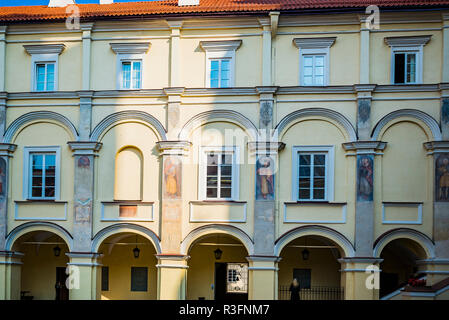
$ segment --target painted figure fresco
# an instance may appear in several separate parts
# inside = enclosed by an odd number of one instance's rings
[[[170,157],[165,160],[164,167],[165,191],[165,196],[169,198],[179,198],[181,194],[180,191],[180,176],[181,164],[178,158]]]
[[[449,153],[445,153],[439,155],[436,160],[436,171],[435,176],[436,186],[435,191],[436,197],[436,201],[449,201]]]
[[[78,160],[78,167],[83,168],[89,168],[90,164],[90,161],[88,157],[86,156],[81,156]]]
[[[358,155],[357,158],[357,201],[373,201],[373,167],[374,159],[372,155]]]
[[[258,159],[256,166],[256,200],[274,200],[274,161],[268,156],[263,156]]]

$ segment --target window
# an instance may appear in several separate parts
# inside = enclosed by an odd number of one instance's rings
[[[41,63],[39,62],[35,64],[35,78],[36,80],[34,90],[37,91],[53,91],[55,88],[55,63],[53,62]]]
[[[242,40],[234,40],[230,41],[201,41],[200,44],[203,49],[206,53],[206,81],[205,86],[212,88],[224,88],[233,87],[235,84],[235,52],[241,44]]]
[[[431,36],[414,36],[410,37],[391,37],[385,38],[385,42],[391,47],[391,82],[394,84],[415,84],[422,83],[422,72],[423,50],[424,45],[429,41]]]
[[[131,291],[137,291],[146,292],[148,289],[148,268],[146,267],[131,267]]]
[[[333,168],[334,148],[331,146],[319,146],[317,147],[293,147],[294,184],[292,195],[294,201],[333,201]]]
[[[101,291],[109,291],[109,267],[105,266],[104,265],[101,269]]]
[[[122,74],[121,78],[122,80],[121,88],[124,89],[140,89],[141,87],[141,78],[142,74],[141,69],[142,62],[140,61],[122,61]]]
[[[297,38],[292,41],[300,50],[300,68],[299,72],[300,76],[300,85],[305,86],[325,86],[329,84],[329,58],[330,48],[335,41],[336,37],[328,37],[324,38]]]
[[[310,289],[311,287],[311,269],[299,269],[295,268],[294,270],[293,268],[293,278],[296,278],[300,284],[300,288],[303,289]]]
[[[202,158],[200,172],[200,197],[204,200],[236,200],[238,197],[238,167],[236,147],[226,147],[220,148],[202,147]]]
[[[49,44],[47,45],[24,45],[25,50],[31,55],[31,63],[32,67],[31,74],[31,91],[58,91],[58,64],[59,56],[66,46],[62,44]]]
[[[248,265],[245,263],[227,263],[227,278],[226,293],[247,293],[248,289]]]
[[[230,86],[230,59],[213,59],[209,61],[211,65],[210,70],[210,88],[225,88]]]
[[[144,88],[143,77],[144,63],[144,58],[150,46],[150,42],[140,42],[136,43],[126,42],[124,43],[110,43],[111,49],[117,54],[117,84],[116,86],[118,90],[134,90]]]
[[[25,149],[24,174],[24,198],[29,199],[44,199],[55,200],[59,199],[59,164],[60,162],[59,147],[45,147],[41,148],[27,147]]]

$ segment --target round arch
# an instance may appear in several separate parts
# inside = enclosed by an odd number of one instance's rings
[[[129,223],[119,223],[107,227],[99,231],[94,237],[92,241],[92,252],[98,252],[98,250],[103,241],[110,236],[120,233],[124,233],[126,232],[130,233],[134,233],[146,238],[152,243],[155,249],[157,254],[161,254],[160,238],[152,231],[142,226],[137,225]]]
[[[273,135],[278,137],[289,125],[300,119],[307,117],[322,117],[327,118],[336,122],[343,127],[350,142],[351,141],[357,141],[357,135],[355,130],[353,126],[347,118],[340,113],[336,111],[324,108],[307,108],[292,112],[286,116],[280,121],[276,127]]]
[[[211,111],[207,111],[196,115],[189,120],[183,127],[180,132],[178,136],[180,140],[188,140],[189,136],[193,130],[209,122],[222,120],[233,123],[244,129],[249,135],[253,141],[257,141],[258,137],[258,131],[256,126],[246,117],[239,113],[235,111],[227,110],[213,110]]]
[[[382,235],[375,241],[374,246],[373,253],[373,257],[380,257],[381,252],[391,241],[399,239],[408,239],[413,241],[420,245],[426,253],[428,259],[435,258],[435,246],[432,240],[424,234],[416,230],[405,228],[400,228],[398,229],[394,229],[387,232]]]
[[[287,244],[296,239],[305,236],[320,236],[328,239],[332,241],[340,247],[343,251],[345,257],[354,257],[355,253],[354,247],[351,243],[345,236],[338,232],[332,229],[322,226],[312,225],[310,226],[306,226],[298,227],[289,231],[276,240],[275,244],[274,253],[275,256],[279,256],[282,250]]]
[[[229,235],[239,240],[244,245],[248,255],[252,255],[254,252],[254,244],[250,237],[246,233],[240,229],[235,227],[226,225],[213,224],[211,225],[203,226],[193,230],[185,237],[181,244],[181,254],[187,255],[193,245],[203,237],[210,234],[224,234]]]
[[[135,110],[127,110],[118,112],[109,115],[100,122],[93,130],[90,137],[90,141],[98,141],[108,130],[112,126],[116,123],[120,121],[127,120],[138,120],[142,121],[148,125],[155,130],[160,140],[167,140],[166,135],[166,131],[162,124],[154,117],[146,112]]]
[[[412,109],[400,109],[392,112],[383,117],[376,125],[373,130],[371,140],[374,141],[378,141],[380,137],[380,133],[384,131],[384,128],[387,128],[389,123],[394,120],[402,117],[406,117],[414,119],[424,123],[432,134],[434,141],[438,141],[442,140],[442,136],[440,128],[438,123],[433,117],[426,113],[418,110]],[[416,123],[419,125],[421,123]]]
[[[25,223],[13,229],[8,235],[6,239],[5,250],[7,251],[11,251],[14,244],[17,239],[26,234],[35,231],[45,231],[53,233],[57,235],[63,239],[66,243],[70,252],[73,247],[73,239],[69,232],[60,226],[51,222],[37,221]]]
[[[71,134],[72,139],[78,141],[79,137],[78,133],[74,125],[69,119],[62,115],[58,113],[50,111],[36,111],[27,113],[14,120],[9,126],[6,131],[3,138],[3,143],[12,143],[13,139],[19,131],[25,124],[36,121],[41,120],[50,120],[58,122],[61,125]]]

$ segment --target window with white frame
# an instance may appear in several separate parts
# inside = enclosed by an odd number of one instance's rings
[[[409,37],[389,37],[385,38],[385,42],[391,47],[391,80],[392,84],[417,84],[422,83],[422,76],[423,68],[422,64],[423,58],[423,47],[429,41],[431,36],[413,36]]]
[[[60,172],[60,151],[59,147],[24,147],[24,198],[29,199],[44,199],[55,200],[59,199]]]
[[[293,174],[294,181],[292,191],[292,197],[294,201],[333,201],[334,161],[334,146],[297,146],[293,148]]]
[[[300,68],[299,72],[300,78],[300,85],[305,86],[325,86],[329,84],[329,77],[330,69],[329,60],[330,48],[335,41],[336,37],[327,37],[325,38],[296,38],[292,41],[298,49],[299,47],[300,59]]]
[[[121,60],[121,89],[141,89],[142,74],[142,70],[141,68],[142,64],[142,60]]]
[[[205,80],[206,78],[205,86],[211,88],[226,88],[235,86],[235,53],[241,44],[242,40],[232,40],[230,41],[201,41],[200,44],[203,49],[206,53],[206,73]]]
[[[50,44],[46,45],[24,45],[25,50],[32,56],[31,83],[31,91],[54,91],[58,90],[58,66],[59,56],[66,46],[62,44]]]
[[[136,43],[111,43],[111,49],[117,54],[117,87],[118,90],[137,90],[144,87],[143,79],[144,61],[144,56],[149,49],[150,43],[148,42],[140,42]]]
[[[201,200],[238,200],[238,180],[239,175],[237,147],[202,147],[200,157],[201,159],[199,171],[200,170],[199,192]]]

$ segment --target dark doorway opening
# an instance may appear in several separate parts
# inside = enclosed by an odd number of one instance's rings
[[[66,273],[66,267],[57,267],[56,270],[56,282],[55,286],[56,292],[56,300],[69,300],[69,291],[67,287],[66,286],[66,281],[68,277]]]
[[[228,279],[227,268],[227,263],[215,263],[215,284],[214,297],[216,301],[243,301],[248,300],[248,293],[231,293],[227,292],[227,283]]]

